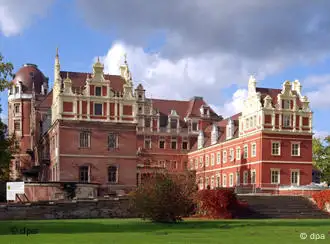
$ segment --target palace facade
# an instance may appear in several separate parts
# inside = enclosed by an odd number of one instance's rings
[[[153,99],[146,97],[145,90],[141,84],[134,87],[132,76],[126,60],[120,68],[120,75],[103,74],[104,67],[99,60],[94,64],[92,73],[67,72],[61,70],[59,56],[56,52],[54,71],[54,86],[49,90],[48,80],[35,64],[26,64],[16,74],[8,94],[8,119],[9,133],[15,133],[21,149],[12,161],[12,179],[43,182],[72,182],[95,183],[115,189],[121,189],[135,187],[149,174],[167,171],[178,173],[191,170],[196,172],[199,188],[220,186],[227,187],[241,186],[250,187],[264,191],[270,190],[279,185],[300,185],[312,183],[312,115],[307,97],[302,95],[300,81],[284,82],[282,89],[257,88],[255,79],[251,77],[248,83],[248,96],[242,112],[225,119],[215,113],[202,97],[194,97],[189,100],[171,100]]]

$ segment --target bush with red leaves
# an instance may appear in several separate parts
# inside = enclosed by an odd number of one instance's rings
[[[243,209],[247,208],[247,203],[239,202],[237,199],[233,189],[229,188],[219,188],[212,190],[201,190],[196,194],[196,198],[198,209],[198,215],[210,218],[221,218],[228,219],[233,218]]]
[[[315,201],[318,207],[322,210],[325,208],[325,204],[328,203],[330,203],[330,190],[325,190],[318,192],[312,195],[312,197]]]

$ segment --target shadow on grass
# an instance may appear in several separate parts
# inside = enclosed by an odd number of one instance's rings
[[[170,232],[181,232],[190,231],[194,229],[202,230],[205,229],[230,229],[250,227],[317,227],[321,226],[330,228],[330,220],[189,220],[175,224],[164,224],[154,223],[137,219],[95,219],[91,220],[60,220],[38,221],[0,221],[0,235],[12,235],[13,229],[18,230],[27,229],[36,231],[41,234],[45,234],[50,233],[54,234],[58,233],[67,234],[90,233],[118,233],[147,232],[160,232],[167,235]]]

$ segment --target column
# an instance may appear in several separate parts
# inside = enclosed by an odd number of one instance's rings
[[[159,116],[157,116],[157,132],[159,132],[160,128],[160,123]]]
[[[178,120],[177,118],[177,134],[179,132],[180,128],[179,118]]]
[[[297,131],[296,130],[296,114],[294,111],[293,116],[293,132]]]
[[[302,131],[302,117],[303,116],[299,115],[299,131]]]
[[[107,101],[107,119],[109,122],[110,118],[110,103],[111,102]]]
[[[279,128],[281,131],[282,127],[282,113],[280,113],[279,116]]]
[[[272,114],[272,130],[275,130],[275,119],[276,115],[275,117],[275,111],[273,111]]]
[[[88,99],[87,104],[87,118],[89,121],[90,117],[90,99]]]
[[[120,102],[119,109],[119,120],[122,121],[123,115],[123,104],[124,103]]]
[[[74,102],[73,107],[74,118],[77,119],[77,114],[78,100],[75,98]]]
[[[265,114],[262,110],[261,115],[261,129],[263,130],[264,129],[265,119]],[[257,119],[257,124],[259,124],[259,119]]]
[[[79,114],[79,118],[82,119],[82,100],[79,100],[79,105],[80,103],[79,108],[80,106]]]
[[[309,129],[310,127],[309,132],[312,132],[312,114],[310,114],[309,121]]]
[[[118,103],[116,99],[115,103],[115,107],[114,111],[115,121],[119,120],[118,119],[118,110],[117,112],[118,108],[118,104],[117,106]]]

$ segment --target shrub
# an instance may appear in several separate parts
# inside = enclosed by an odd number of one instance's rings
[[[74,182],[62,182],[61,185],[61,189],[66,192],[66,197],[71,200],[76,197],[76,192],[77,184]]]
[[[219,188],[212,190],[205,189],[207,190],[202,190],[197,193],[196,199],[198,207],[198,215],[211,218],[232,218],[236,216],[241,210],[247,207],[247,203],[242,203],[238,201],[235,194],[233,189],[227,188]]]
[[[135,208],[138,214],[144,219],[149,219],[156,222],[174,222],[181,221],[183,217],[188,215],[193,205],[193,193],[195,189],[195,179],[189,175],[177,175],[163,174],[161,175],[156,175],[152,176],[146,180],[139,186],[134,194],[130,194],[134,199]]]
[[[328,203],[330,203],[330,190],[325,190],[318,192],[312,195],[312,197],[315,201],[318,207],[323,210],[325,208],[325,204]]]

